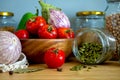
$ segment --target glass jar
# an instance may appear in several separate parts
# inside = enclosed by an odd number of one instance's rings
[[[107,60],[110,59],[111,59],[112,52],[113,53],[116,49],[116,41],[114,37],[107,31],[105,29],[103,30],[104,29],[88,28],[82,28],[78,34],[76,36],[73,42],[73,54],[75,55],[76,59],[82,63],[87,64],[98,64],[102,63]]]
[[[108,9],[106,11],[106,29],[110,30],[108,31],[111,32],[114,37],[116,38],[117,42],[117,47],[116,51],[113,55],[112,61],[113,60],[118,60],[119,57],[118,56],[119,51],[118,48],[120,47],[118,47],[120,44],[120,0],[106,0],[108,4]]]
[[[104,12],[100,11],[80,11],[82,12],[77,12],[76,15],[77,16],[76,21],[75,20],[76,25],[75,29],[74,29],[76,33],[80,31],[78,30],[81,28],[89,27],[87,28],[105,28],[105,16]]]
[[[7,31],[14,32],[16,28],[15,26],[16,24],[15,20],[13,20],[14,13],[10,12],[0,12],[0,31]]]

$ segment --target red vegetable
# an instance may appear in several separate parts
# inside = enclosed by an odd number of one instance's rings
[[[34,17],[30,19],[26,22],[26,28],[27,30],[30,34],[37,35],[38,31],[39,28],[44,26],[45,24],[46,26],[46,22],[45,19],[41,16],[38,16]]]
[[[57,28],[58,38],[74,38],[74,33],[72,29],[70,28],[66,28],[60,27],[62,28]]]
[[[60,67],[64,64],[65,60],[65,55],[64,51],[56,48],[52,48],[48,49],[45,53],[45,54],[44,58],[45,62],[49,68],[56,68]]]
[[[53,39],[57,38],[57,32],[56,28],[51,25],[46,25],[44,26],[39,28],[38,33],[38,34],[40,38],[49,39]]]
[[[25,30],[19,30],[14,33],[19,39],[28,39],[29,37],[29,33]]]

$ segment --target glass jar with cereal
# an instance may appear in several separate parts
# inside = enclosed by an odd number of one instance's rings
[[[109,31],[109,33],[110,31],[115,38],[116,38],[117,42],[117,49],[113,56],[112,60],[118,60],[119,56],[118,58],[119,49],[118,48],[120,47],[118,47],[120,44],[120,0],[106,0],[108,4],[108,9],[106,11],[106,27]]]

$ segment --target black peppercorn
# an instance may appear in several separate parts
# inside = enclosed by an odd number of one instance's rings
[[[1,71],[0,69],[0,73],[3,73],[2,69]]]
[[[57,71],[62,72],[62,68],[57,68]]]
[[[13,75],[13,71],[9,71],[9,75]]]

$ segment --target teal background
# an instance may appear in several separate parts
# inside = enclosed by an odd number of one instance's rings
[[[49,3],[55,6],[62,8],[62,9],[66,15],[67,15],[70,20],[71,24],[71,28],[72,26],[74,29],[75,24],[74,24],[76,16],[76,12],[81,11],[89,10],[93,10],[104,11],[107,5],[106,0],[43,0],[47,3]],[[15,25],[17,26],[23,14],[27,13],[25,12],[30,12],[35,13],[36,9],[35,7],[37,7],[40,11],[41,9],[41,8],[38,2],[38,0],[0,0],[0,11],[7,11],[14,12],[14,20],[15,20],[17,24]],[[41,13],[38,14],[41,15]]]

